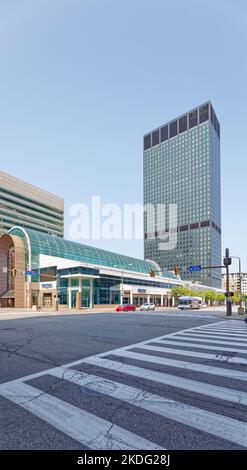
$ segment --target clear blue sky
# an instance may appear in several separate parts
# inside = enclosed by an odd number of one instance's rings
[[[246,244],[247,226],[245,203],[247,168],[247,63],[246,59],[247,37],[247,2],[243,0],[0,0],[0,62],[1,66],[0,91],[0,145],[2,170],[64,197],[66,202],[66,224],[70,221],[67,214],[69,206],[76,202],[89,203],[92,195],[101,195],[103,203],[142,202],[142,137],[145,132],[211,98],[221,124],[222,194],[223,248],[229,247],[234,255],[242,256],[243,268],[247,270]],[[101,240],[92,244],[142,258],[143,246],[141,241]]]

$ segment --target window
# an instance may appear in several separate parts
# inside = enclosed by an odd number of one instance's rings
[[[211,107],[211,121],[215,129],[216,129],[216,116],[212,106]]]
[[[157,131],[152,132],[152,146],[154,146],[160,143],[159,138],[159,130],[155,130]]]
[[[187,130],[187,115],[179,119],[179,133],[181,133]]]
[[[200,226],[203,227],[209,226],[210,224],[209,220],[201,222]]]
[[[177,121],[178,120],[174,121],[169,125],[170,137],[171,138],[177,135]]]
[[[168,139],[168,125],[167,125],[161,128],[161,142],[162,142]]]
[[[150,134],[144,137],[144,150],[146,150],[150,148],[151,146],[151,134]]]
[[[220,137],[220,125],[216,117],[216,131],[218,135],[219,139]]]
[[[198,125],[198,110],[196,110],[192,112],[189,115],[189,127],[190,129]]]
[[[200,226],[199,225],[198,223],[193,223],[195,224],[190,224],[190,229],[196,229]]]
[[[199,119],[200,123],[202,123],[208,120],[209,118],[209,107],[207,103],[206,105],[205,105],[201,107],[200,106],[199,113]]]

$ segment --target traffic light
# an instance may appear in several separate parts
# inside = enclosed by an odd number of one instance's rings
[[[16,277],[17,271],[16,269],[12,269],[11,272],[12,277]]]
[[[151,269],[150,271],[150,275],[151,277],[155,277],[156,274],[154,269]]]
[[[179,275],[180,271],[179,265],[178,267],[177,265],[174,269],[175,275]]]

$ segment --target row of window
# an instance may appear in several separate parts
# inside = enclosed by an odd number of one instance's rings
[[[177,227],[177,232],[183,232],[200,228],[208,227],[211,225],[219,233],[221,233],[221,229],[212,221],[211,223],[210,220],[205,220],[207,221],[198,222],[190,224],[188,224],[180,226]],[[154,234],[157,238],[159,235],[159,234],[156,230],[153,235],[153,233],[145,233],[144,237],[146,238],[144,239],[151,238]],[[169,230],[166,230],[167,233],[169,233]]]
[[[207,103],[199,108],[168,124],[160,128],[145,136],[144,137],[144,151],[167,140],[192,128],[209,120],[209,113],[210,111],[211,119],[212,123],[219,137],[220,137],[220,126],[212,106],[211,105],[209,111],[209,104]]]

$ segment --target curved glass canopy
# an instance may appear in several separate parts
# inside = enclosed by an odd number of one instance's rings
[[[13,227],[9,232],[9,233],[26,239],[27,244],[30,248],[32,259],[35,263],[32,262],[32,268],[37,267],[37,255],[43,254],[77,261],[89,263],[101,266],[114,267],[119,269],[123,269],[130,272],[149,273],[151,269],[157,270],[157,264],[150,260],[146,261],[123,255],[75,242],[67,240],[30,229],[24,229],[20,227]],[[173,279],[177,279],[176,276],[171,273],[163,271],[162,275]]]

